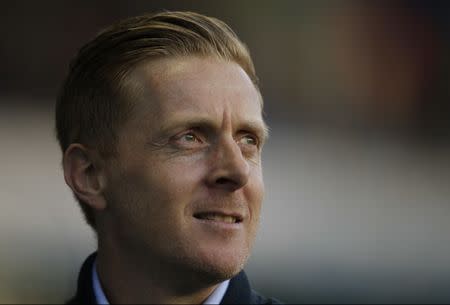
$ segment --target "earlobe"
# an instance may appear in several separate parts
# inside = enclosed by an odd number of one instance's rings
[[[77,197],[96,210],[102,210],[107,206],[103,196],[104,184],[104,178],[95,157],[94,152],[91,151],[82,144],[74,143],[69,146],[65,152],[63,158],[63,165],[65,181]]]

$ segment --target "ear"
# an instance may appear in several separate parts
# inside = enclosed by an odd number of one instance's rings
[[[78,198],[87,204],[92,208],[98,210],[103,210],[106,206],[106,202],[103,196],[103,191],[105,187],[105,181],[102,170],[100,166],[100,159],[94,151],[90,150],[81,144],[73,143],[66,150],[63,157],[63,167],[65,180],[67,184]]]

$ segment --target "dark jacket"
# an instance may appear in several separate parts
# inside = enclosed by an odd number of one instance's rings
[[[227,290],[222,300],[221,304],[279,304],[279,301],[261,296],[255,291],[251,287],[244,271],[241,271],[238,275],[231,279]],[[78,281],[78,286],[76,294],[67,304],[96,304],[95,294],[94,293],[92,279],[92,270],[96,255],[96,252],[86,259],[80,271]]]

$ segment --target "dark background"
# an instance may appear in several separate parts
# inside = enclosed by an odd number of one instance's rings
[[[57,303],[70,297],[75,288],[76,273],[84,257],[95,248],[95,238],[83,221],[78,208],[63,180],[58,149],[53,130],[53,105],[70,60],[81,46],[102,28],[121,18],[159,10],[192,10],[222,19],[230,25],[250,48],[262,86],[265,103],[266,120],[271,128],[271,136],[264,153],[266,196],[261,228],[256,247],[247,268],[254,286],[263,293],[290,302],[339,303],[450,302],[448,284],[450,277],[450,197],[449,184],[450,178],[449,5],[447,1],[169,1],[73,1],[1,1],[0,7],[0,303]]]

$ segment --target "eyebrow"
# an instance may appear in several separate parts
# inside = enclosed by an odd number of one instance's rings
[[[161,130],[164,134],[169,133],[173,130],[178,128],[185,127],[213,128],[217,128],[217,125],[215,121],[210,119],[210,118],[198,116],[188,116],[180,115],[179,118],[176,118],[170,121],[172,122],[166,124],[162,124]],[[239,126],[239,130],[245,130],[251,132],[255,132],[261,139],[263,143],[268,139],[269,135],[269,128],[266,123],[262,120],[248,120],[243,122]]]
[[[249,121],[245,122],[242,124],[240,129],[248,130],[250,131],[254,131],[258,134],[261,139],[263,143],[268,139],[269,135],[269,128],[266,123],[262,120],[260,121]]]

